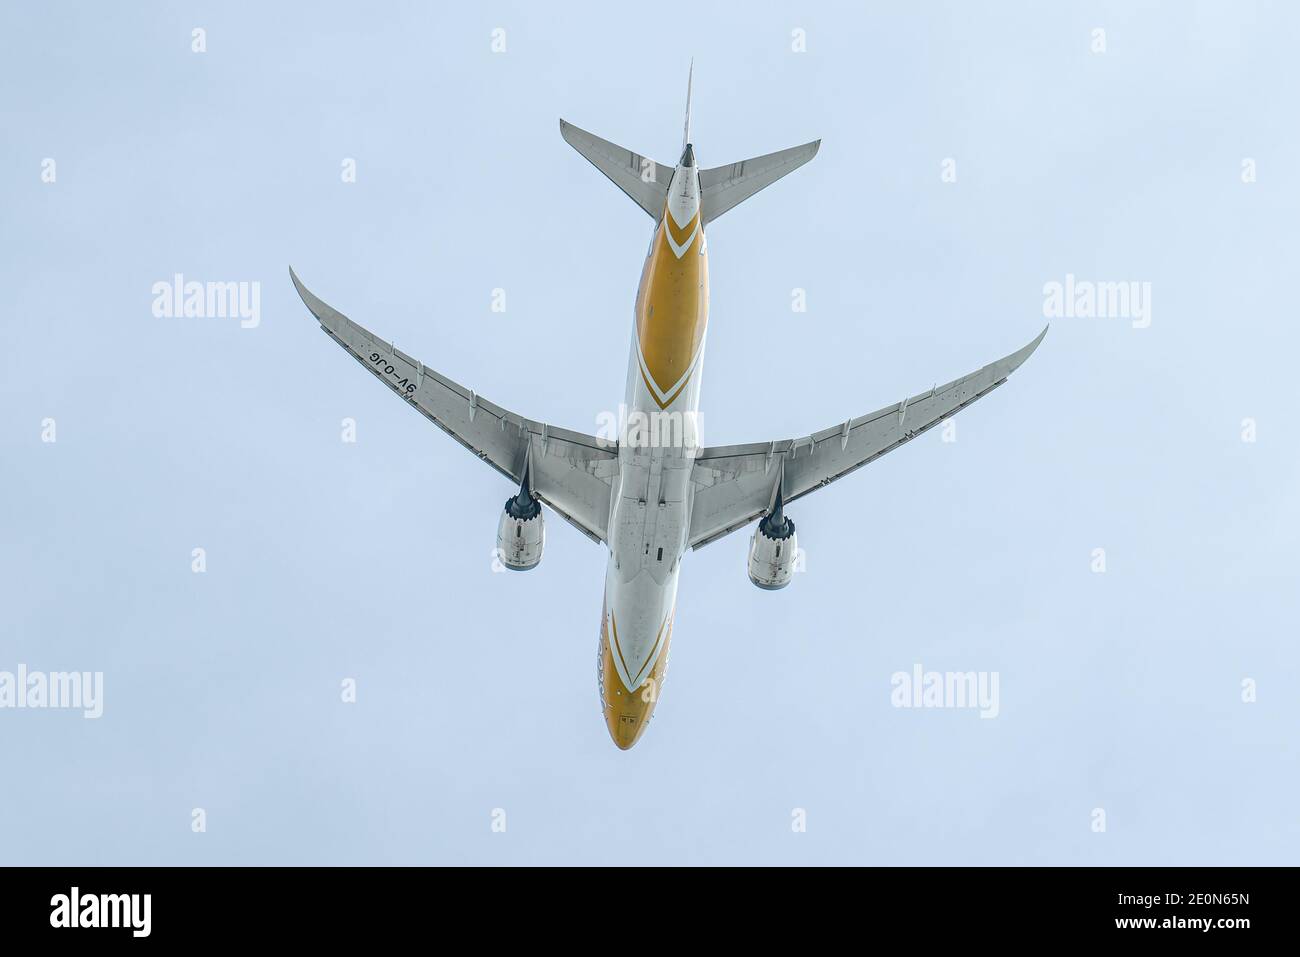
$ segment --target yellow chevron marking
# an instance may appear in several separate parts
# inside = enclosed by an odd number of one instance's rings
[[[637,341],[644,373],[648,373],[650,391],[662,409],[671,401],[670,391],[677,393],[703,341],[708,313],[707,255],[692,242],[690,250],[680,258],[674,255],[668,243],[668,235],[690,235],[678,231],[669,214],[665,213],[643,273],[636,306]],[[696,229],[702,243],[702,230],[689,224],[686,229]]]

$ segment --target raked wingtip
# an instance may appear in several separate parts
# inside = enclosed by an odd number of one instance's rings
[[[1022,364],[1035,352],[1044,339],[1050,327],[1050,323],[1048,323],[1033,340],[1021,349],[1018,353],[1014,354],[1014,366],[1018,368]]]

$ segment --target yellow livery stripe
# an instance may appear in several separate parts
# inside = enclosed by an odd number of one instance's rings
[[[666,407],[681,390],[703,341],[707,323],[708,306],[707,261],[698,210],[691,222],[679,230],[666,213],[653,241],[652,251],[644,269],[636,307],[637,340],[641,367],[648,388],[661,408]],[[689,240],[687,251],[679,257],[668,242],[670,234],[679,247]]]

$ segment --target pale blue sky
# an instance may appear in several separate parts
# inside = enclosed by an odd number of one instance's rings
[[[1295,389],[1299,10],[1285,3],[1105,3],[648,5],[263,4],[6,5],[0,15],[0,322],[0,669],[104,671],[104,716],[0,709],[0,863],[663,863],[1112,864],[1295,863],[1297,856],[1297,528],[1300,512]],[[621,400],[634,293],[650,222],[558,137],[557,117],[671,163],[679,146],[686,67],[695,56],[694,142],[706,168],[822,137],[817,159],[712,226],[712,312],[703,398],[705,442],[719,444],[802,435],[965,373],[1024,344],[1042,327],[1042,285],[1066,277],[1152,283],[1152,324],[1064,318],[1009,384],[958,417],[955,444],[934,432],[793,507],[808,570],[778,594],[748,584],[742,533],[687,557],[669,677],[653,726],[631,753],[614,749],[597,709],[595,662],[604,552],[551,515],[545,560],[529,575],[492,574],[489,554],[507,483],[390,395],[316,329],[286,277],[290,262],[316,293],[406,351],[510,409],[586,432]],[[914,665],[1000,673],[1000,717],[890,707],[890,676]],[[192,279],[261,282],[261,326],[152,316],[150,286],[179,272]],[[342,418],[357,419],[357,444],[339,442]],[[190,832],[193,807],[207,810],[208,833]],[[192,28],[207,29],[207,53],[190,52]],[[357,704],[338,700],[346,677],[358,681]],[[190,572],[194,547],[207,549],[208,572]],[[490,832],[492,808],[506,809],[507,833]],[[790,311],[793,288],[807,289],[808,312]],[[507,290],[507,312],[489,310],[492,288]],[[57,443],[41,442],[42,419],[57,420]],[[507,53],[490,52],[493,28],[506,30]],[[1242,159],[1255,159],[1258,182],[1241,183]],[[1089,52],[1095,27],[1106,29],[1107,52]],[[57,182],[41,183],[42,159],[57,161]],[[792,809],[806,809],[807,833],[792,833]]]

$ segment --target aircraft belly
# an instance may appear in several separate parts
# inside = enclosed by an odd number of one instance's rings
[[[655,229],[638,290],[624,414],[620,414],[619,474],[613,498],[598,660],[601,705],[609,733],[620,748],[629,749],[643,733],[656,704],[666,670],[674,617],[680,561],[687,545],[694,451],[700,444],[697,413],[708,312],[708,266],[694,169],[686,169],[674,178],[673,200]]]

